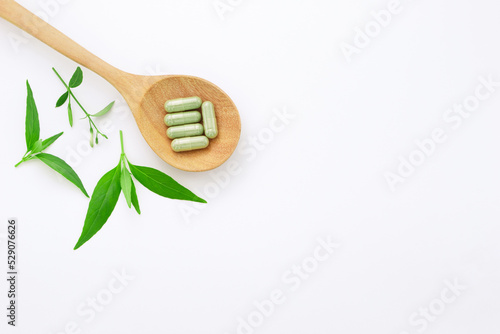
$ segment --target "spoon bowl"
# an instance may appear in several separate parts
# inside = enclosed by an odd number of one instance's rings
[[[108,81],[117,89],[127,102],[133,114],[137,124],[145,140],[156,154],[167,163],[181,170],[196,172],[211,170],[223,164],[235,150],[239,140],[241,129],[241,123],[238,111],[234,103],[225,92],[211,82],[197,77],[181,75],[149,76],[134,75],[120,70],[108,64],[85,49],[53,27],[12,0],[0,0],[0,16],[81,65],[93,71]],[[171,147],[171,141],[166,134],[167,127],[163,121],[165,114],[164,104],[167,100],[198,95],[204,101],[211,101],[214,105],[218,124],[219,134],[216,138],[210,140],[209,146],[205,149],[178,153],[173,151]]]
[[[143,96],[138,105],[138,109],[134,114],[137,123],[144,137],[149,145],[164,161],[177,168],[188,171],[204,171],[218,167],[229,158],[234,151],[239,141],[241,126],[239,114],[235,105],[228,95],[215,85],[210,82],[200,78],[189,76],[174,75],[157,77],[158,81],[150,86]],[[166,128],[163,119],[166,114],[164,107],[165,101],[176,98],[198,96],[204,101],[211,101],[214,105],[216,111],[219,134],[216,138],[210,140],[210,144],[206,149],[177,153],[173,151],[170,144],[172,140],[166,136]]]

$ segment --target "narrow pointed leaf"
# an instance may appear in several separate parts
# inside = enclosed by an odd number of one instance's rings
[[[64,132],[61,132],[45,140],[43,140],[42,145],[40,151],[41,152],[48,148],[51,145],[62,135],[63,135]]]
[[[138,214],[141,214],[141,212],[139,204],[137,195],[135,186],[133,181],[131,178],[131,200],[132,204],[136,210]]]
[[[62,132],[60,133],[55,135],[45,140],[41,140],[41,139],[35,143],[33,149],[32,148],[31,154],[35,154],[41,152],[42,152],[46,149],[60,137],[64,132]]]
[[[69,85],[70,88],[75,88],[82,84],[83,78],[83,73],[80,67],[78,67],[70,80]]]
[[[81,190],[86,197],[89,197],[80,179],[74,170],[63,160],[57,157],[50,154],[44,153],[40,153],[34,157],[40,160],[67,179]]]
[[[73,125],[73,116],[71,104],[71,101],[69,101],[68,106],[68,115],[69,123],[72,128]]]
[[[34,143],[33,146],[32,151],[31,149],[31,154],[38,153],[36,152],[40,152],[42,151],[42,147],[43,141],[40,139]]]
[[[97,117],[104,116],[106,114],[111,110],[114,105],[115,101],[113,101],[103,109],[97,113],[90,116]]]
[[[152,168],[132,165],[129,161],[130,169],[133,175],[140,183],[151,191],[161,196],[173,199],[185,200],[203,203],[206,203],[206,201],[197,196],[189,190],[181,185],[172,178],[162,172]]]
[[[94,147],[94,131],[91,125],[90,128],[90,146],[93,147]]]
[[[25,134],[27,149],[29,151],[32,149],[34,144],[39,140],[40,130],[39,120],[37,108],[35,102],[31,88],[28,81],[26,81],[27,87],[27,104],[26,111],[25,130]]]
[[[61,106],[65,103],[68,98],[69,94],[67,90],[63,95],[61,95],[56,104],[56,108],[60,107]]]
[[[127,202],[128,207],[131,208],[132,194],[132,180],[129,172],[122,164],[121,176],[120,181],[121,189]]]
[[[103,226],[109,218],[114,209],[119,198],[121,187],[120,189],[121,161],[117,167],[106,173],[98,182],[94,190],[90,201],[81,236],[74,248],[76,250],[93,237]]]

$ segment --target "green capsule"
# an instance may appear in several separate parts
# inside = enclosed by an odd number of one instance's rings
[[[214,106],[212,102],[207,101],[202,104],[203,125],[204,125],[205,130],[205,134],[208,138],[212,139],[218,136],[218,132],[217,122],[215,114]]]
[[[198,136],[203,134],[204,129],[202,125],[198,123],[194,124],[190,124],[178,126],[169,127],[167,131],[167,136],[171,139],[194,136]]]
[[[169,100],[165,103],[165,110],[168,112],[178,112],[196,109],[200,107],[202,103],[202,101],[200,97],[194,96],[195,97],[181,98],[177,99]]]
[[[171,146],[174,152],[179,152],[203,149],[209,146],[209,139],[205,136],[198,136],[194,137],[188,137],[176,139],[172,141]]]
[[[196,123],[200,122],[201,118],[201,113],[197,111],[185,111],[187,112],[183,112],[168,114],[164,117],[164,121],[167,126],[176,126],[180,125]]]

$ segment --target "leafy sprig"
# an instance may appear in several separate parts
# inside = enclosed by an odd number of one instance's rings
[[[114,101],[109,104],[100,111],[94,114],[89,114],[86,110],[75,96],[72,89],[79,87],[83,81],[83,72],[81,68],[77,67],[68,84],[65,82],[55,68],[52,68],[56,75],[65,86],[66,90],[59,98],[56,103],[56,108],[63,106],[68,101],[67,107],[69,123],[72,128],[73,124],[73,111],[71,103],[73,99],[84,113],[86,116],[81,119],[88,119],[90,132],[90,146],[93,147],[94,145],[99,143],[99,135],[107,139],[109,138],[98,129],[92,118],[104,116],[106,114],[111,110],[115,102]]]
[[[167,175],[160,171],[152,168],[133,165],[127,158],[124,149],[123,134],[120,130],[121,151],[120,160],[117,166],[105,174],[98,182],[91,197],[81,236],[74,248],[75,250],[79,248],[94,236],[104,225],[111,215],[117,203],[120,193],[123,193],[129,208],[134,207],[138,214],[141,213],[135,187],[132,176],[145,187],[151,191],[163,197],[180,200],[184,200],[202,203],[207,203],[205,200],[199,197]]]
[[[42,152],[56,141],[63,133],[63,132],[57,134],[45,140],[40,139],[40,128],[38,112],[31,87],[27,81],[27,104],[26,111],[25,134],[27,150],[20,162],[15,165],[15,167],[19,166],[22,163],[34,159],[38,159],[70,181],[82,191],[85,196],[89,197],[84,187],[82,182],[74,170],[63,160],[53,155]]]

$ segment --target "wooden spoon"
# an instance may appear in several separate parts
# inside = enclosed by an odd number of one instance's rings
[[[140,76],[124,72],[110,65],[89,52],[53,27],[12,0],[0,0],[0,16],[69,58],[93,71],[111,83],[121,94],[129,105],[138,126],[144,138],[156,154],[169,164],[182,170],[195,172],[211,170],[223,164],[233,153],[239,140],[241,129],[241,124],[238,111],[235,105],[228,95],[215,85],[203,79],[191,76],[179,75],[151,76]],[[204,101],[210,101],[214,104],[218,122],[219,134],[217,138],[211,140],[208,148],[200,150],[178,153],[174,152],[171,148],[171,141],[166,135],[166,126],[162,120],[166,113],[163,106],[168,99],[198,96]]]

